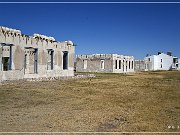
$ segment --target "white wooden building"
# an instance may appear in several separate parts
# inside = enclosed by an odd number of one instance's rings
[[[145,71],[149,71],[162,70],[180,70],[180,66],[179,68],[180,65],[179,62],[180,64],[180,59],[177,57],[172,56],[172,53],[171,52],[167,52],[167,54],[159,52],[158,53],[157,55],[153,55],[147,56],[144,58],[145,64]]]

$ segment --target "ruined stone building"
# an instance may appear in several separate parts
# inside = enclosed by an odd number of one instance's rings
[[[7,80],[14,80],[28,78],[54,77],[69,76],[74,76],[74,54],[75,48],[72,42],[70,41],[59,42],[54,39],[53,37],[48,37],[43,35],[37,34],[32,35],[34,36],[30,36],[22,34],[20,30],[17,30],[4,27],[0,27],[0,81]]]
[[[134,64],[135,68],[135,71],[145,71],[145,64],[144,60],[135,60],[135,66]]]
[[[115,54],[94,54],[92,55],[77,55],[76,60],[76,71],[79,72],[97,72],[114,73],[119,73],[134,72],[134,57],[132,56],[127,56]]]

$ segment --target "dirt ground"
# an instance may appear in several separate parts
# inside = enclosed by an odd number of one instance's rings
[[[180,132],[180,72],[173,71],[169,72],[144,72],[133,74],[99,74],[94,78],[78,79],[32,82],[22,81],[5,84],[0,86],[0,132],[77,132]]]

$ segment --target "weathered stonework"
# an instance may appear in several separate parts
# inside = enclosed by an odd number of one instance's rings
[[[135,71],[145,71],[145,61],[143,60],[135,60]]]
[[[52,77],[57,77],[74,76],[74,56],[75,48],[72,42],[71,41],[67,41],[61,42],[55,41],[55,39],[51,37],[47,37],[42,35],[30,36],[22,34],[21,33],[21,32],[16,30],[10,29],[4,27],[0,27],[0,81],[7,80],[14,80],[28,78]],[[64,60],[67,68],[63,70],[63,57],[64,53],[68,53],[67,54],[66,60]]]
[[[119,73],[134,72],[134,57],[132,56],[126,56],[114,54],[96,54],[94,55],[77,55],[76,60],[76,71],[79,72],[96,72],[113,73]]]

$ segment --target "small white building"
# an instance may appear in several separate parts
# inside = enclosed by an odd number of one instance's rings
[[[178,58],[178,65],[177,70],[179,70],[180,72],[180,58]]]
[[[167,52],[167,54],[159,52],[158,53],[157,55],[153,55],[147,56],[144,58],[145,64],[145,71],[149,71],[162,70],[180,70],[179,65],[180,67],[180,59],[177,58],[179,57],[175,57],[171,55],[173,54],[171,52]]]

